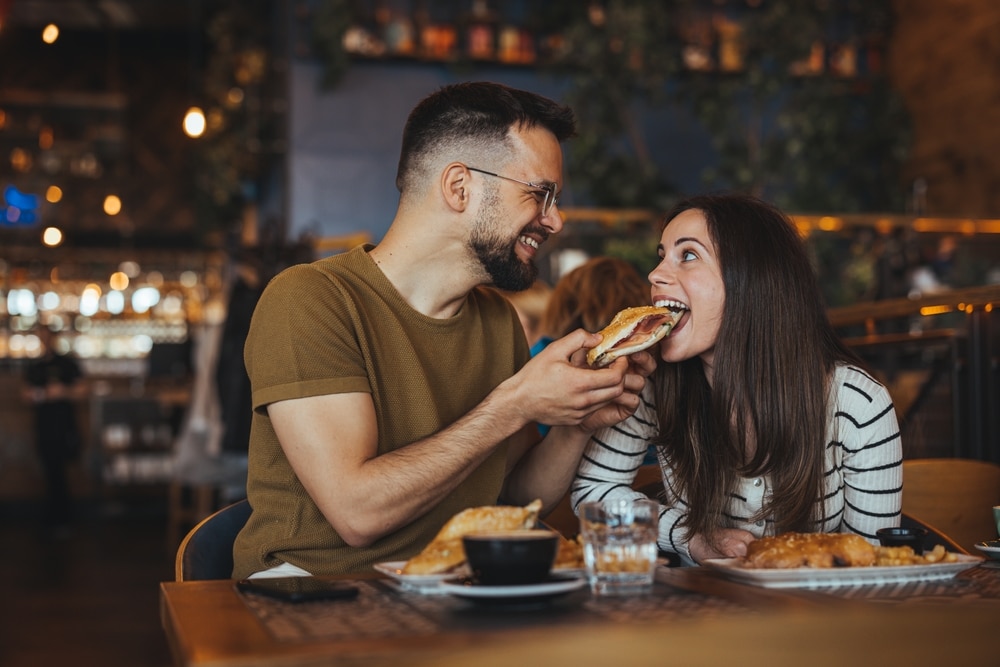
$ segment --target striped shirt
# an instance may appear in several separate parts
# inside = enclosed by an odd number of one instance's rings
[[[875,533],[879,528],[899,525],[902,493],[902,447],[894,406],[886,388],[859,368],[839,364],[834,372],[827,426],[824,479],[823,516],[816,529],[824,532],[856,533],[877,544]],[[632,416],[614,427],[603,429],[594,434],[587,446],[570,491],[574,512],[580,503],[608,498],[644,497],[630,486],[658,429],[651,384],[646,385],[640,406]],[[767,476],[759,478],[741,478],[730,499],[726,514],[733,527],[747,530],[756,537],[774,534],[774,522],[769,519],[754,522],[750,520],[762,507],[773,489]],[[687,512],[686,500],[670,494],[677,501],[660,507],[659,545],[662,550],[678,553],[685,564],[693,564],[688,547],[687,529],[677,525]],[[673,472],[660,461],[665,488],[673,489]]]

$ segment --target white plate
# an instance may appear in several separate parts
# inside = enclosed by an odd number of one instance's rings
[[[922,565],[826,568],[764,569],[751,569],[740,567],[740,559],[712,559],[704,561],[704,565],[733,580],[764,587],[777,588],[806,587],[804,588],[843,586],[889,584],[915,581],[947,579],[982,562],[982,558],[957,553],[957,562]]]
[[[515,586],[490,586],[480,585],[470,582],[467,577],[452,577],[439,584],[440,589],[446,592],[459,597],[486,601],[507,602],[519,602],[553,597],[571,592],[584,587],[587,583],[587,579],[580,577],[564,577],[558,576],[550,580],[539,584]]]
[[[470,574],[466,565],[460,566],[456,571],[440,574],[414,575],[403,574],[403,569],[407,561],[390,561],[374,564],[374,569],[396,581],[402,588],[410,590],[418,590],[425,592],[436,589],[443,580],[458,577],[466,577]],[[582,576],[586,571],[581,568],[553,568],[552,574],[559,577]]]
[[[986,554],[991,558],[996,560],[1000,560],[1000,540],[990,540],[992,541],[979,542],[974,545],[976,549]]]
[[[399,583],[401,587],[412,590],[423,590],[436,589],[442,581],[467,572],[464,566],[457,571],[439,574],[424,574],[420,575],[404,574],[403,569],[407,561],[390,561],[378,563],[373,566],[375,570],[390,577]]]

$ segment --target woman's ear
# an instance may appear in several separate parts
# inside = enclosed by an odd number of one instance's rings
[[[442,173],[441,187],[444,198],[448,205],[457,212],[464,212],[470,203],[470,172],[462,163],[452,163],[446,167]]]

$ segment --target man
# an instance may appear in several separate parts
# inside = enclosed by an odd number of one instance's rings
[[[287,270],[269,284],[256,309],[245,351],[254,404],[247,491],[253,513],[234,546],[234,577],[343,573],[370,569],[375,562],[406,559],[424,547],[451,516],[467,507],[505,502],[523,505],[538,497],[549,510],[564,496],[591,431],[624,419],[638,407],[638,395],[655,363],[645,352],[601,370],[587,368],[584,355],[601,337],[579,330],[554,343],[532,361],[516,311],[498,291],[529,288],[538,273],[533,261],[540,245],[563,228],[557,205],[562,179],[561,141],[575,134],[575,122],[570,109],[537,95],[490,83],[467,83],[445,87],[417,104],[405,126],[396,184],[401,194],[396,216],[381,243]],[[556,426],[540,444],[536,421]]]

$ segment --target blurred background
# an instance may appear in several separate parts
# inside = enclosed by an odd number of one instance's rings
[[[396,209],[394,178],[402,125],[413,104],[443,84],[484,78],[538,91],[575,107],[581,135],[566,145],[565,230],[540,256],[542,279],[549,284],[590,256],[626,258],[644,275],[654,263],[659,214],[682,195],[725,188],[752,191],[791,212],[814,255],[832,318],[892,388],[909,456],[957,456],[998,461],[996,294],[988,288],[1000,284],[1000,129],[992,114],[1000,95],[1000,4],[989,0],[289,0],[0,0],[0,506],[12,527],[42,531],[36,543],[12,531],[2,543],[27,545],[13,568],[49,562],[48,572],[71,565],[45,560],[53,544],[73,544],[67,555],[92,553],[119,568],[152,565],[146,597],[132,602],[155,620],[127,634],[151,633],[155,664],[161,657],[155,618],[155,580],[171,578],[171,557],[185,531],[199,518],[242,494],[248,410],[241,342],[261,285],[284,267],[380,240]],[[79,444],[65,471],[77,521],[65,534],[43,524],[46,486],[24,389],[26,369],[51,350],[76,361],[81,377],[74,403]],[[74,542],[96,534],[101,540],[101,547]],[[136,520],[124,535],[115,522]],[[56,334],[47,345],[41,328]]]

